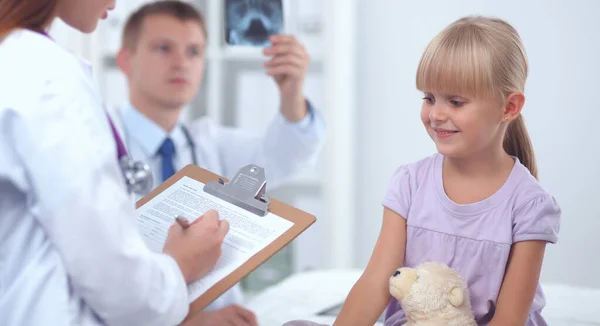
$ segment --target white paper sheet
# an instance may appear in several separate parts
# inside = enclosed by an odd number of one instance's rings
[[[191,222],[208,210],[213,209],[219,212],[219,217],[228,221],[230,225],[230,230],[223,243],[222,254],[214,268],[204,277],[188,286],[190,303],[196,299],[217,283],[235,270],[257,253],[275,240],[290,228],[294,223],[269,212],[265,217],[256,215],[209,194],[203,191],[204,184],[188,177],[183,177],[173,185],[139,208],[137,222],[146,243],[151,249],[158,252],[162,251],[169,227],[173,224],[176,216],[184,216]]]

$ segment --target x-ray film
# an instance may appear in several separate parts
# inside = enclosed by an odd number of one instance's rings
[[[281,0],[225,0],[225,39],[228,45],[265,47],[270,45],[269,36],[283,32],[284,20],[283,5]]]

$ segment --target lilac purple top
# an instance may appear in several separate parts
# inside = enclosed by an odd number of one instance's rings
[[[492,318],[512,243],[528,240],[539,240],[556,243],[560,225],[561,211],[555,199],[549,195],[523,165],[515,157],[515,165],[502,187],[490,197],[472,204],[456,204],[445,193],[442,180],[442,169],[443,155],[436,154],[411,164],[401,166],[393,175],[383,204],[407,220],[407,241],[404,266],[413,267],[425,261],[435,261],[444,263],[459,272],[468,283],[473,311],[479,325],[486,325]],[[527,326],[547,325],[540,313],[546,300],[539,284],[531,309]],[[393,298],[386,310],[385,326],[402,325],[406,319],[397,301]]]

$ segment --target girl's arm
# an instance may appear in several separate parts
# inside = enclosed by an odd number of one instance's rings
[[[402,217],[388,208],[384,208],[383,222],[380,234],[369,262],[361,277],[353,287],[346,300],[334,325],[373,325],[385,309],[391,298],[389,290],[389,279],[395,270],[403,264],[406,242],[406,220]]]
[[[513,244],[497,303],[496,311],[492,320],[488,326],[522,326],[526,325],[531,306],[537,289],[546,245],[546,241],[524,241]]]

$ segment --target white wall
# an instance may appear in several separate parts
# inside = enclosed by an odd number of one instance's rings
[[[516,0],[392,1],[364,1],[359,2],[359,16],[358,127],[358,219],[356,241],[357,258],[356,265],[365,267],[381,226],[382,209],[381,204],[390,176],[398,165],[419,159],[433,152],[435,148],[419,121],[420,95],[415,88],[415,72],[421,54],[428,41],[448,24],[463,15],[474,14],[494,15],[506,19],[517,28],[524,40],[530,62],[530,75],[526,92],[527,102],[523,110],[538,157],[541,182],[558,200],[563,210],[563,220],[558,244],[548,246],[542,277],[543,281],[562,281],[575,285],[600,287],[600,261],[598,251],[600,247],[600,198],[600,139],[597,135],[600,112],[597,99],[600,89],[600,18],[600,2],[592,0],[563,1],[555,0],[520,1]]]

